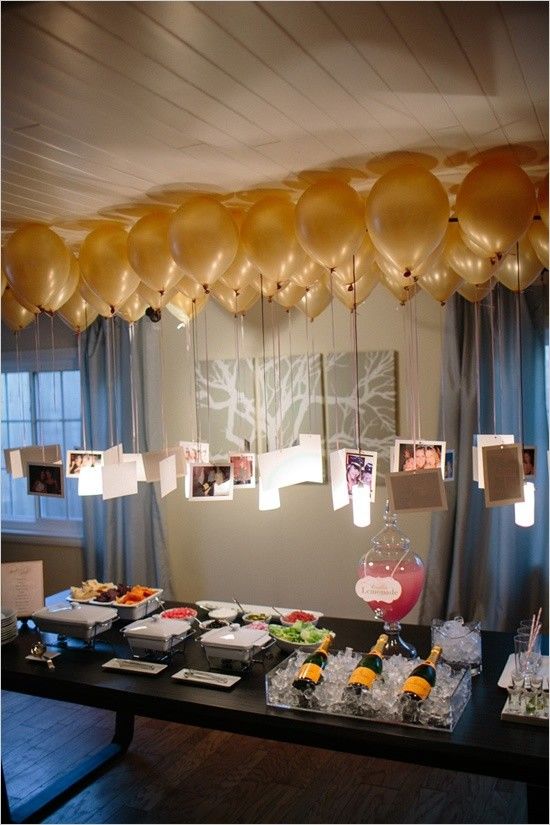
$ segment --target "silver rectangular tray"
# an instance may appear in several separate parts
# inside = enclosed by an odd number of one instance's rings
[[[379,710],[375,709],[376,701],[374,691],[364,704],[345,703],[342,699],[342,694],[353,666],[347,670],[345,676],[334,676],[335,671],[331,669],[330,664],[335,655],[330,653],[323,683],[317,687],[310,698],[293,688],[292,682],[306,654],[297,651],[267,673],[265,683],[267,705],[279,709],[303,711],[309,713],[351,718],[360,722],[372,722],[449,732],[453,730],[460,718],[471,696],[471,674],[469,669],[456,671],[452,678],[454,689],[452,694],[445,700],[442,711],[434,711],[434,705],[441,695],[437,682],[428,698],[420,704],[418,721],[412,722],[402,720],[398,715],[398,707],[393,711],[385,715]],[[375,683],[377,692],[385,689],[383,678],[379,678]],[[359,661],[361,655],[355,654],[355,662]],[[326,696],[334,697],[330,704],[324,704],[331,701]]]

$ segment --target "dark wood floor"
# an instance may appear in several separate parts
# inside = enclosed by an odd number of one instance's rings
[[[124,758],[44,821],[50,823],[280,823],[526,823],[526,792],[523,784],[393,762],[271,742],[253,738],[139,718],[130,750]],[[15,802],[23,801],[59,772],[112,738],[112,717],[108,712],[2,691],[2,758],[10,797]]]

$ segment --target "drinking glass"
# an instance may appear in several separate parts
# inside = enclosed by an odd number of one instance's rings
[[[541,668],[542,661],[540,636],[537,636],[529,649],[529,634],[523,634],[514,636],[515,669],[525,677],[526,681],[530,680],[531,676],[536,676]]]

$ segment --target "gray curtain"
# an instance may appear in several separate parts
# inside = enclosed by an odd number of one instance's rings
[[[99,318],[81,336],[81,392],[87,449],[103,450],[122,442],[125,452],[144,452],[162,448],[162,424],[159,409],[161,370],[160,324],[153,324],[146,316],[131,327],[119,317],[109,319]],[[158,484],[139,482],[138,494],[105,501],[99,496],[83,497],[85,550],[85,575],[100,580],[163,587],[166,598],[171,596],[170,580],[164,524],[160,506]]]
[[[480,619],[485,629],[513,631],[521,619],[529,617],[542,605],[544,614],[548,601],[548,419],[544,349],[547,344],[547,290],[541,279],[518,297],[500,285],[477,308],[456,294],[447,304],[443,363],[442,401],[440,411],[440,431],[447,441],[447,449],[455,449],[455,481],[446,483],[449,512],[433,514],[425,584],[420,607],[420,622],[428,624],[433,617],[446,618],[458,613],[468,619]],[[524,444],[536,446],[536,505],[534,526],[526,529],[514,524],[514,505],[485,508],[484,494],[472,477],[472,446],[474,433],[513,433],[518,443],[522,424]],[[480,368],[476,350],[476,328]]]

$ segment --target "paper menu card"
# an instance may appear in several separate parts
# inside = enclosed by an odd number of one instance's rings
[[[14,609],[18,617],[27,617],[40,608],[44,607],[44,591],[43,560],[38,560],[22,562],[9,562],[1,564],[1,604],[3,609]]]

